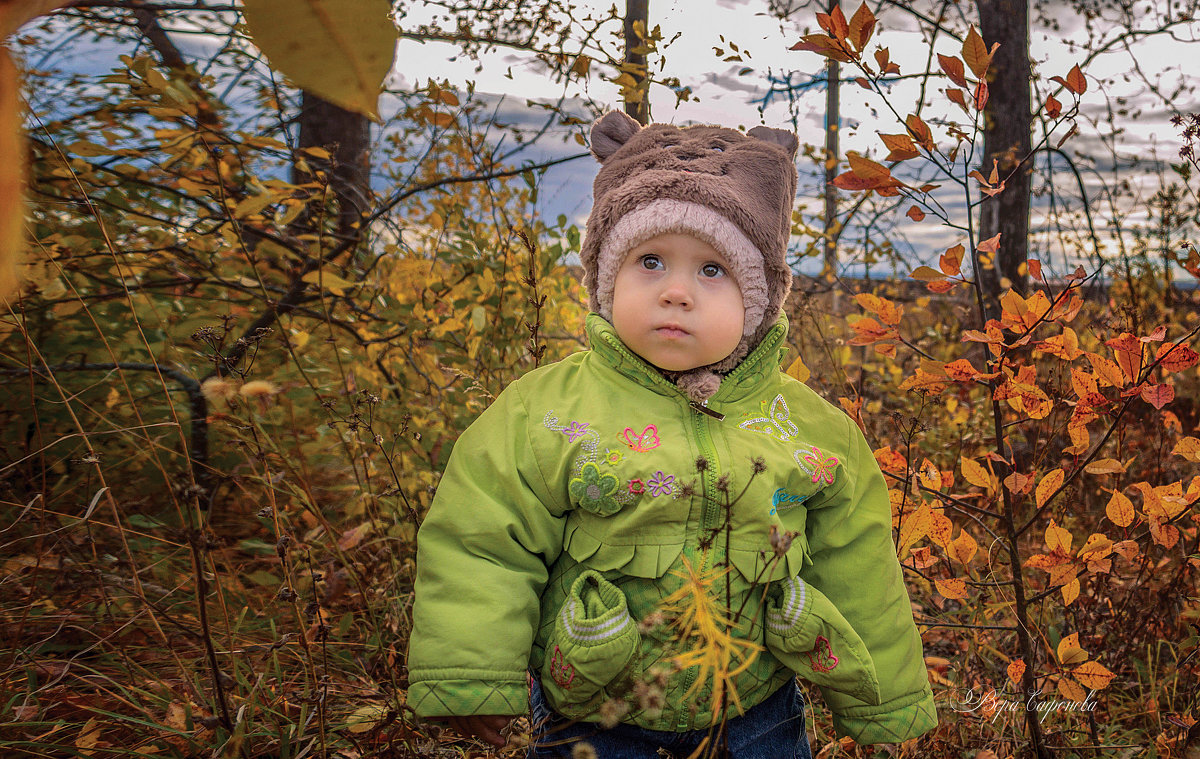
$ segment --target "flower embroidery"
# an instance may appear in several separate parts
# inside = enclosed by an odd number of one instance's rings
[[[840,463],[837,457],[824,455],[816,445],[806,448],[794,451],[793,456],[800,468],[811,475],[813,483],[823,482],[828,485],[834,483],[834,468]]]
[[[782,394],[778,394],[768,407],[766,400],[760,403],[763,416],[750,419],[739,424],[741,428],[769,435],[785,442],[789,441],[798,434],[798,429],[795,424],[790,421],[790,410]]]
[[[655,497],[672,495],[673,490],[675,475],[666,475],[662,470],[658,470],[651,478],[648,483],[649,491],[651,495]]]
[[[645,485],[642,479],[635,478],[629,481],[628,486],[628,491],[632,494],[639,495],[645,492]]]
[[[606,448],[606,452],[604,457],[605,463],[610,466],[614,466],[623,460],[624,454],[619,450],[615,450]]]
[[[586,462],[581,468],[579,475],[569,481],[569,492],[581,508],[604,515],[615,513],[620,509],[620,504],[614,496],[620,485],[618,478],[610,473],[602,473],[594,462]]]
[[[640,435],[631,428],[627,426],[617,437],[635,452],[644,453],[658,448],[660,444],[657,427],[653,425],[647,425]]]
[[[589,423],[581,423],[577,421],[572,421],[569,426],[561,430],[563,434],[567,435],[569,442],[574,442],[579,438],[583,436],[589,432]]]
[[[834,669],[838,665],[840,660],[832,653],[830,642],[823,636],[818,636],[813,650],[808,653],[808,656],[812,669],[817,672],[828,672]]]

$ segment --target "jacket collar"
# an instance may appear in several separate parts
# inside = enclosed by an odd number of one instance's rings
[[[781,315],[750,354],[723,378],[720,388],[711,398],[710,402],[727,402],[739,400],[752,392],[767,379],[779,372],[781,362],[788,348],[785,340],[789,326],[786,316]],[[592,352],[623,375],[663,395],[683,395],[682,391],[655,368],[630,350],[620,339],[611,323],[594,311],[586,317],[585,327]]]

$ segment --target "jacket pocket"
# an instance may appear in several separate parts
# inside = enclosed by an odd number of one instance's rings
[[[547,652],[541,675],[541,682],[551,704],[559,711],[569,716],[578,716],[572,708],[589,704],[602,692],[603,688],[621,676],[633,662],[640,645],[640,634],[629,612],[624,594],[598,572],[586,570],[575,580],[558,614],[546,648]]]
[[[765,637],[768,650],[778,659],[801,677],[819,685],[846,693],[874,706],[881,704],[881,694],[873,660],[860,636],[826,596],[797,575],[781,583],[781,588],[768,599]]]

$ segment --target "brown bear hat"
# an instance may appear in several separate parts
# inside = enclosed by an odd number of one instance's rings
[[[792,275],[785,259],[797,178],[794,161],[799,141],[793,133],[758,125],[745,134],[733,129],[709,126],[678,127],[657,123],[644,127],[623,112],[611,111],[594,122],[591,132],[591,150],[602,165],[594,181],[594,203],[588,219],[581,255],[590,308],[611,322],[615,277],[630,249],[660,234],[681,233],[701,239],[723,254],[741,290],[746,311],[743,339],[729,356],[716,363],[671,376],[692,399],[705,400],[717,391],[721,375],[735,367],[760,341],[777,320],[791,287]]]

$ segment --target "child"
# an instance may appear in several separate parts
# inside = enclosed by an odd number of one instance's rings
[[[780,310],[792,283],[785,257],[795,186],[796,136],[779,130],[641,125],[616,111],[595,122],[591,149],[601,163],[581,257],[592,312],[586,322],[591,349],[530,372],[507,388],[458,441],[420,534],[407,701],[419,716],[449,718],[455,729],[504,746],[501,728],[529,707],[531,669],[533,717],[542,737],[530,750],[530,757],[571,756],[573,740],[587,740],[600,758],[686,756],[722,721],[732,757],[809,757],[796,674],[820,686],[837,730],[861,743],[900,742],[930,730],[937,720],[917,633],[892,540],[889,496],[869,446],[849,417],[779,370],[788,326]],[[702,668],[673,666],[673,658],[693,647],[662,612],[663,600],[685,585],[688,570],[708,578],[736,624],[730,688],[722,695]]]

